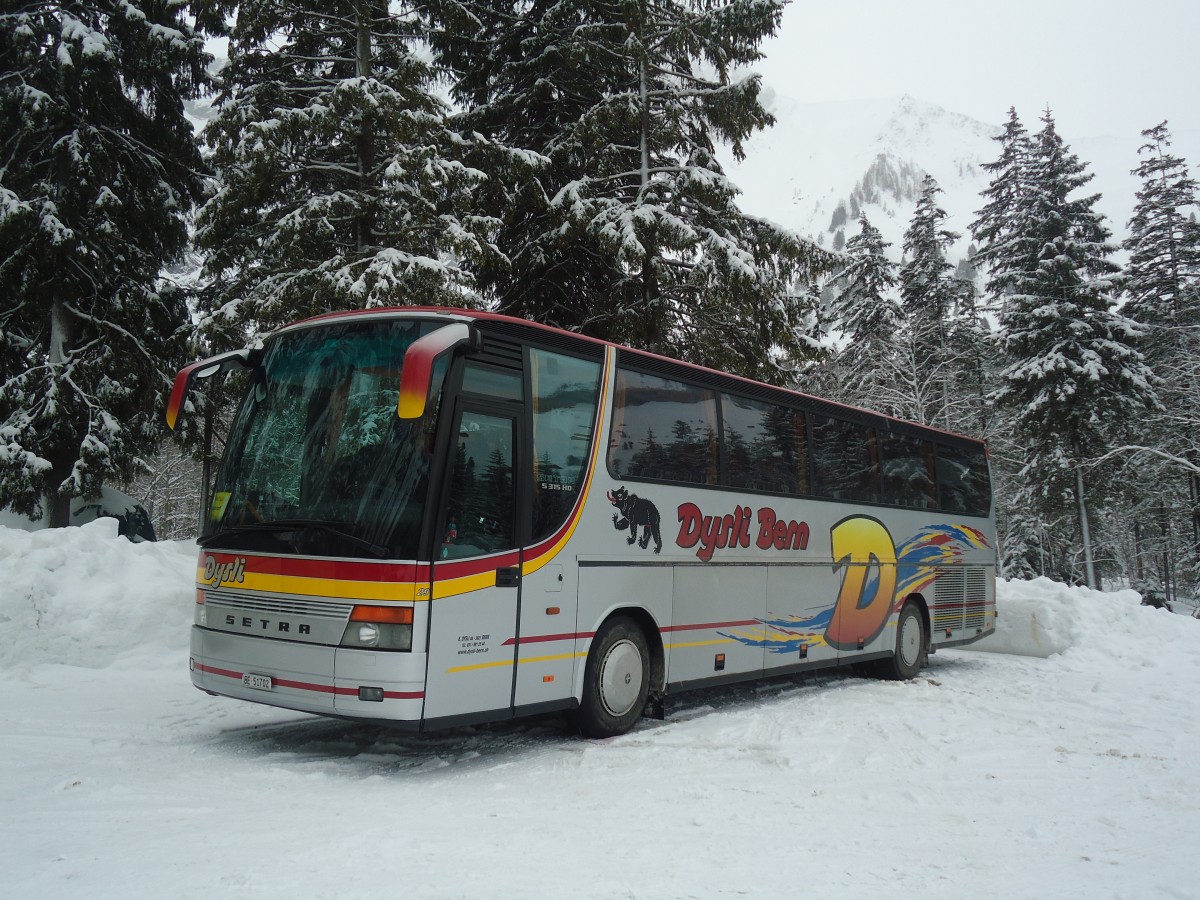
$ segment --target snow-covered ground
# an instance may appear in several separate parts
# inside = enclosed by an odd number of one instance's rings
[[[33,533],[0,528],[0,896],[16,898],[413,897],[658,898],[691,897],[1200,897],[1200,621],[1138,606],[1134,593],[1099,594],[1039,580],[1002,585],[999,633],[978,651],[941,651],[917,681],[899,684],[828,675],[690,695],[677,701],[665,722],[643,721],[631,734],[608,741],[581,741],[555,718],[420,736],[207,697],[190,686],[186,666],[195,548],[188,544],[131,544],[115,537],[115,522],[102,520],[82,528]]]

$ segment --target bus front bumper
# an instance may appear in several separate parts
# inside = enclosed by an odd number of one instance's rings
[[[418,725],[423,713],[426,657],[423,653],[377,652],[276,640],[227,633],[192,625],[189,664],[192,683],[201,690],[233,698],[307,712],[340,717],[398,721]]]

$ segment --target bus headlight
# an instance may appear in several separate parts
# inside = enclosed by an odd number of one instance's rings
[[[392,607],[356,605],[353,609],[340,643],[344,647],[387,650],[410,651],[412,646],[413,607]]]

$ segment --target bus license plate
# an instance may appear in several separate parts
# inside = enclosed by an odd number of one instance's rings
[[[256,674],[244,673],[241,680],[243,685],[255,689],[269,691],[273,689],[273,682],[271,676]]]

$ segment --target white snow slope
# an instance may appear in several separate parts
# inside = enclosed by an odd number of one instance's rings
[[[942,651],[914,683],[887,683],[831,674],[689,695],[661,722],[645,720],[627,736],[605,741],[582,741],[553,718],[420,736],[212,698],[191,688],[186,667],[195,547],[189,544],[131,544],[115,536],[115,522],[102,520],[81,528],[33,533],[0,528],[0,895],[8,898],[318,898],[351,897],[487,898],[864,897],[1199,897],[1200,814],[1200,621],[1138,606],[1134,593],[1100,594],[1043,581],[1006,583],[999,598],[1000,630],[983,652]]]
[[[866,100],[799,103],[769,87],[762,98],[777,120],[776,125],[751,137],[746,143],[746,159],[739,163],[723,150],[723,161],[732,181],[742,190],[741,208],[832,247],[832,218],[839,204],[849,207],[851,195],[872,168],[880,165],[901,176],[892,189],[902,186],[901,196],[882,187],[878,199],[861,204],[869,219],[893,245],[891,256],[900,260],[904,232],[909,225],[924,173],[932,174],[944,192],[937,199],[947,214],[946,227],[962,235],[950,253],[953,259],[964,257],[970,241],[969,226],[984,203],[981,194],[991,178],[983,166],[999,157],[1000,146],[993,138],[1007,119],[1007,109],[997,109],[994,123],[985,123],[910,96]],[[1062,135],[1095,178],[1078,195],[1102,194],[1096,210],[1106,215],[1116,243],[1125,238],[1140,181],[1132,172],[1141,160],[1137,149],[1145,142],[1139,133],[1101,136]],[[1188,162],[1193,175],[1200,164],[1200,132],[1174,131],[1172,152]],[[1017,110],[1030,134],[1042,129],[1041,110]],[[860,232],[856,216],[850,215],[843,232],[847,239]]]

